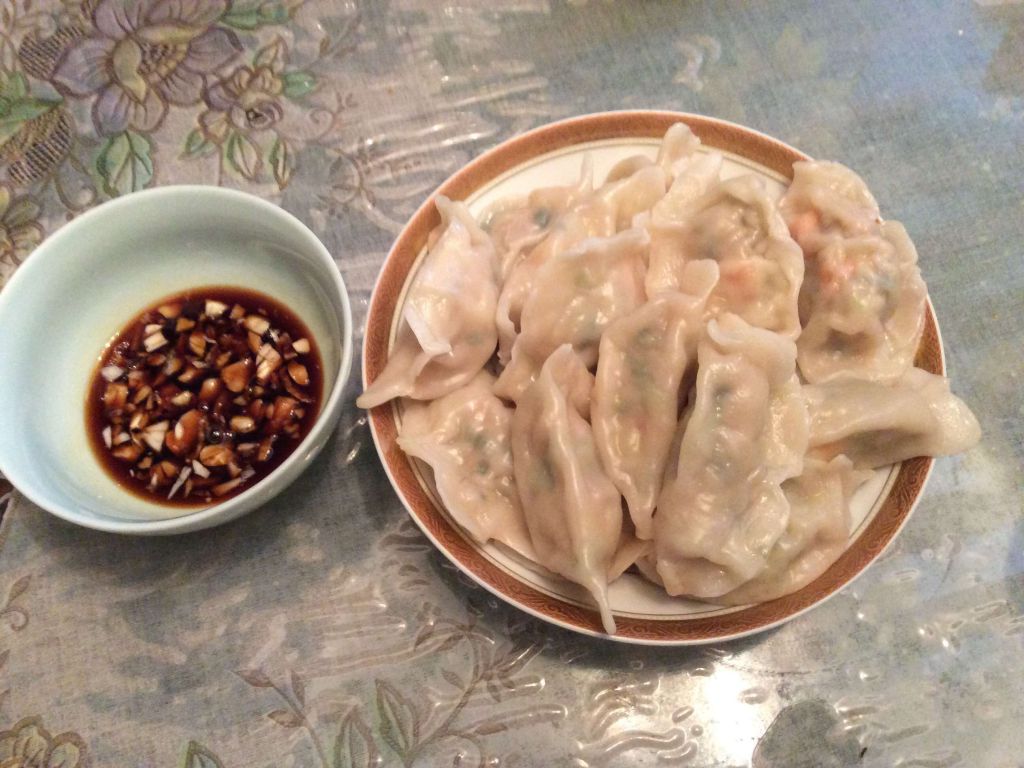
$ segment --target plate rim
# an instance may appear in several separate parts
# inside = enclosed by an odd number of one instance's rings
[[[438,550],[473,581],[511,605],[549,623],[582,634],[623,643],[658,646],[690,646],[737,639],[777,627],[822,604],[862,575],[886,550],[906,524],[920,500],[935,462],[928,456],[903,461],[891,490],[876,514],[830,568],[804,588],[772,601],[750,605],[726,614],[694,619],[632,619],[617,614],[618,631],[613,635],[604,634],[596,608],[581,608],[537,591],[533,586],[499,571],[478,551],[479,547],[438,509],[416,479],[414,467],[397,445],[396,405],[391,401],[370,410],[367,415],[374,444],[387,477],[410,517]],[[674,122],[685,122],[706,146],[736,154],[791,180],[794,161],[812,159],[805,153],[755,129],[699,114],[651,110],[631,110],[586,114],[543,125],[506,140],[465,164],[430,193],[398,234],[376,278],[364,327],[362,358],[362,381],[364,390],[385,364],[398,300],[429,232],[441,221],[433,201],[439,193],[457,200],[465,199],[493,179],[541,156],[573,146],[612,139],[659,139]],[[926,300],[924,328],[914,364],[940,376],[945,374],[944,349],[931,297]]]

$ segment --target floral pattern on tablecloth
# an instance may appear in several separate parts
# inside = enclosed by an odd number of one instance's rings
[[[914,235],[942,324],[956,389],[978,410],[987,438],[971,455],[940,462],[920,508],[893,548],[854,585],[805,617],[758,637],[704,648],[660,650],[619,646],[549,627],[500,602],[445,562],[403,512],[374,454],[365,417],[349,403],[329,447],[288,494],[237,522],[203,533],[158,540],[106,536],[62,524],[0,485],[0,767],[261,768],[738,766],[1018,766],[1020,642],[1024,629],[1020,505],[1019,319],[1024,313],[1020,266],[1024,4],[1014,0],[937,5],[928,2],[757,6],[648,0],[0,0],[0,286],[50,232],[98,203],[140,189],[175,183],[227,184],[273,200],[308,223],[336,257],[353,299],[357,341],[376,273],[396,230],[439,182],[479,152],[524,129],[568,115],[618,108],[662,108],[701,112],[746,124],[863,171],[886,209],[896,211]],[[359,389],[356,370],[344,393],[350,401]]]
[[[375,10],[352,3],[315,5],[301,0],[231,3],[226,0],[107,0],[57,3],[5,0],[0,37],[0,98],[4,109],[0,131],[0,285],[49,230],[106,199],[156,185],[186,181],[241,186],[279,199],[298,172],[309,177],[314,215],[320,223],[355,211],[383,230],[394,233],[423,195],[470,156],[474,149],[494,142],[501,132],[517,131],[566,112],[549,104],[544,81],[527,61],[501,60],[475,69],[472,83],[457,71],[467,48],[477,52],[495,51],[501,32],[498,12],[464,12],[454,33],[445,25],[402,25],[401,20],[425,15],[431,2],[398,2],[389,9],[399,23],[370,45],[364,32]],[[386,70],[375,56],[378,45],[394,46],[399,55]],[[430,83],[404,83],[402,64],[429,75]],[[378,109],[380,93],[395,99],[405,110],[387,115]],[[478,85],[493,81],[493,93],[482,92]]]

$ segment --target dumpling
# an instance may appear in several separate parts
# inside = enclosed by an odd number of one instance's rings
[[[719,179],[722,162],[721,153],[695,154],[681,168],[668,192],[652,209],[649,215],[638,217],[645,220],[636,222],[647,229],[651,238],[651,248],[645,286],[648,297],[652,298],[662,292],[680,290],[683,272],[689,262],[686,241],[687,230],[684,223],[689,205],[708,191]]]
[[[903,226],[897,222],[885,222],[877,235],[835,240],[824,247],[807,264],[806,278],[800,296],[801,319],[804,329],[798,341],[798,363],[805,378],[812,382],[822,382],[841,377],[854,377],[887,382],[897,378],[912,366],[923,329],[927,290],[917,265],[917,253]]]
[[[683,224],[688,214],[688,206],[703,195],[719,181],[723,158],[719,152],[708,152],[695,155],[677,163],[677,174],[665,196],[652,207],[650,217],[651,223],[658,226]]]
[[[729,592],[764,570],[769,552],[788,525],[789,509],[780,483],[801,473],[807,442],[807,415],[795,370],[795,344],[777,333],[752,327],[737,316],[727,314],[710,322],[698,348],[698,370],[694,405],[690,410],[675,464],[670,465],[654,518],[655,567],[669,594],[711,599]]]
[[[612,321],[631,312],[644,301],[644,264],[650,239],[643,230],[631,229],[609,238],[586,240],[570,251],[553,256],[538,272],[534,287],[522,310],[522,331],[514,342],[509,363],[496,382],[495,393],[515,402],[535,378],[541,366],[550,354],[562,344],[570,343],[588,367],[596,365],[601,334]]]
[[[838,559],[849,543],[850,525],[849,500],[859,478],[850,461],[845,456],[838,456],[830,462],[807,459],[801,476],[786,481],[782,488],[790,508],[789,519],[785,530],[769,553],[765,569],[752,579],[736,589],[716,599],[717,604],[740,605],[764,602],[795,592],[813,581]]]
[[[655,163],[665,171],[671,181],[675,180],[699,150],[701,143],[699,139],[685,123],[678,122],[672,125],[666,132],[662,140]]]
[[[562,214],[593,191],[593,174],[591,158],[588,154],[583,161],[579,180],[575,185],[538,188],[530,192],[527,197],[513,200],[503,199],[487,211],[482,218],[483,228],[491,237],[498,255],[502,280],[506,277],[522,255],[542,240]]]
[[[804,330],[798,342],[798,362],[805,379],[815,383],[845,376],[892,382],[912,366],[923,327],[927,290],[919,270],[917,252],[901,223],[880,221],[877,205],[861,179],[848,169],[835,163],[796,163],[794,183],[779,205],[806,255],[806,274],[799,301],[800,317]]]
[[[629,177],[605,184],[589,195],[585,196],[555,221],[544,239],[513,266],[502,287],[497,306],[496,319],[499,337],[499,358],[504,365],[511,359],[511,348],[519,331],[522,312],[528,297],[532,293],[539,270],[553,257],[564,253],[590,238],[610,236],[630,226],[635,215],[647,210],[664,195],[667,185],[667,176],[661,168],[655,165],[646,165]]]
[[[472,379],[493,354],[497,337],[494,316],[498,292],[496,256],[491,240],[478,226],[464,204],[438,196],[436,203],[442,219],[440,232],[415,277],[405,303],[395,345],[384,369],[356,401],[360,408],[372,408],[398,396],[424,400],[435,399],[455,390]]]
[[[492,393],[493,375],[481,370],[468,384],[428,404],[407,400],[397,439],[398,445],[406,454],[421,459],[432,468],[438,492],[445,507],[459,525],[481,544],[494,540],[501,542],[532,560],[534,556],[514,479],[510,439],[512,410]]]
[[[834,239],[864,236],[876,232],[881,220],[878,204],[862,179],[853,171],[839,163],[824,161],[798,161],[793,164],[793,180],[779,204],[780,210],[798,244],[809,256],[813,256],[826,244]]]
[[[594,379],[570,345],[562,345],[545,362],[536,381],[527,389],[513,415],[512,428],[512,448],[516,480],[527,525],[538,563],[587,589],[597,603],[605,630],[610,634],[615,633],[615,623],[608,603],[607,586],[623,528],[622,498],[603,471],[590,427],[578,407],[589,398]]]
[[[899,462],[917,456],[940,456],[958,453],[973,447],[980,439],[980,427],[972,412],[961,400],[951,393],[947,379],[913,367],[892,385],[849,379],[803,387],[810,419],[810,449],[813,456],[827,460],[839,454],[846,454],[858,469],[871,469]]]
[[[609,585],[621,576],[624,572],[644,558],[653,550],[653,541],[638,538],[633,528],[629,523],[628,519],[624,519],[624,523],[618,544],[611,563],[608,574]]]
[[[659,147],[656,157],[652,159],[646,155],[629,156],[615,164],[606,177],[606,183],[629,177],[647,166],[655,165],[663,169],[670,184],[694,155],[702,144],[685,123],[675,123],[666,132]]]
[[[634,311],[612,323],[601,338],[591,414],[596,443],[606,471],[624,497],[639,538],[650,539],[653,533],[651,518],[664,473],[679,410],[682,383],[692,364],[696,363],[696,345],[704,329],[703,316],[707,299],[718,278],[718,267],[714,261],[690,262],[685,278],[687,293],[662,293]]]
[[[700,147],[701,143],[686,124],[681,122],[674,124],[666,131],[659,146],[656,157],[652,158],[645,154],[634,155],[617,162],[607,174],[605,181],[607,183],[627,178],[643,168],[655,165],[664,171],[670,184],[681,166],[682,168]]]
[[[657,251],[652,251],[647,290],[649,296],[678,285],[679,272],[688,261],[711,258],[719,264],[720,278],[708,305],[715,314],[729,312],[738,315],[751,325],[780,333],[794,340],[800,333],[797,301],[803,276],[803,256],[759,178],[749,175],[729,179],[715,184],[705,193],[672,211],[678,224],[655,225]],[[711,167],[695,182],[698,186],[717,177],[717,168]]]
[[[644,169],[655,165],[654,161],[649,157],[643,154],[630,156],[619,161],[610,169],[605,179],[605,184],[607,184],[628,178],[640,171]]]

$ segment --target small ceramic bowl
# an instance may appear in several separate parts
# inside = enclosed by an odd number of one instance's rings
[[[352,355],[351,310],[345,286],[331,255],[313,233],[295,217],[272,204],[245,193],[206,186],[169,186],[126,196],[97,207],[60,229],[35,251],[0,294],[0,471],[29,499],[55,515],[79,525],[110,532],[150,535],[195,531],[234,519],[269,500],[296,479],[323,447],[338,418]],[[89,446],[83,409],[88,386],[103,346],[137,313],[163,297],[205,285],[229,285],[263,292],[290,308],[309,328],[321,352],[324,377],[321,412],[308,435],[290,456],[261,482],[224,502],[205,508],[174,508],[151,503],[120,488],[102,469]]]

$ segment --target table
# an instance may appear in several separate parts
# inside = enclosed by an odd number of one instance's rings
[[[66,526],[15,494],[5,494],[0,568],[0,766],[182,766],[186,768],[426,766],[902,766],[1020,766],[1024,707],[1024,407],[1021,400],[1024,293],[1024,5],[1017,0],[783,3],[767,4],[520,0],[314,2],[299,0],[0,0],[0,281],[7,279],[47,233],[104,199],[157,185],[192,182],[239,187],[273,200],[311,225],[333,254],[351,290],[359,329],[377,270],[397,229],[434,186],[466,160],[514,133],[563,116],[610,109],[649,107],[698,112],[743,123],[862,172],[886,211],[912,232],[942,326],[954,390],[973,406],[985,433],[981,446],[960,457],[940,460],[917,513],[885,557],[829,603],[763,636],[703,648],[659,650],[623,646],[560,631],[504,605],[454,571],[409,521],[378,463],[363,414],[351,402],[359,390],[358,364],[348,383],[343,420],[325,452],[291,492],[241,520],[208,532],[156,540],[103,535]]]

